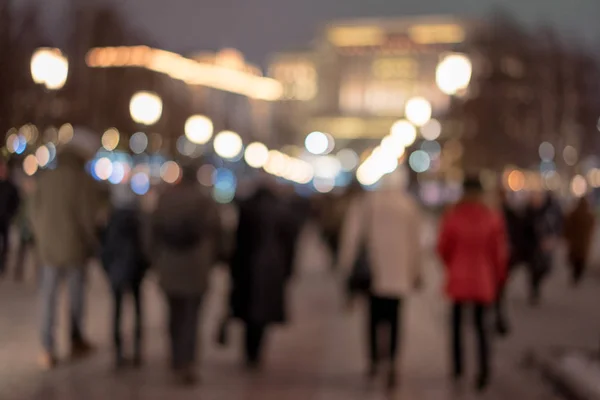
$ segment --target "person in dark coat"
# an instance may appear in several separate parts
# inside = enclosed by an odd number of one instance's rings
[[[539,304],[541,297],[542,285],[545,279],[549,274],[552,266],[554,253],[557,245],[558,238],[562,235],[563,223],[563,218],[562,211],[559,205],[549,194],[539,193],[533,193],[528,207],[525,214],[523,230],[525,243],[525,250],[524,257],[529,272],[530,284],[530,301],[531,305],[535,306]]]
[[[261,186],[251,197],[239,204],[240,209],[237,233],[237,244],[231,264],[232,291],[230,300],[233,317],[245,322],[245,350],[246,360],[249,367],[256,367],[260,364],[263,345],[267,328],[273,324],[286,322],[286,286],[292,272],[290,249],[293,247],[289,243],[294,237],[284,205],[268,186]]]
[[[585,197],[579,200],[575,209],[568,214],[565,220],[565,225],[564,234],[567,244],[570,264],[572,269],[572,283],[576,286],[580,283],[585,271],[595,224],[595,218],[588,201]]]
[[[142,226],[140,213],[132,206],[114,210],[104,233],[101,259],[111,286],[114,302],[113,334],[115,349],[115,360],[117,368],[122,367],[127,363],[124,355],[121,331],[121,320],[123,299],[126,294],[131,294],[134,302],[135,310],[134,339],[133,366],[141,366],[142,358],[142,308],[141,285],[149,265],[148,261],[145,255],[142,240]]]
[[[17,188],[10,178],[10,172],[8,164],[4,161],[0,161],[0,277],[5,274],[7,256],[9,249],[9,230],[12,220],[16,216],[20,203],[20,199],[19,192]]]

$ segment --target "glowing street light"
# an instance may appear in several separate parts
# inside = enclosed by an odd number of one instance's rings
[[[409,121],[402,119],[395,122],[391,128],[390,135],[398,139],[398,141],[406,147],[410,147],[416,140],[417,136],[417,131],[414,125],[412,125]]]
[[[260,168],[264,166],[267,162],[269,158],[269,151],[267,147],[263,144],[258,142],[254,142],[247,146],[244,156],[246,162],[250,167],[255,168]]]
[[[34,53],[31,59],[30,68],[32,77],[35,83],[44,85],[48,90],[58,90],[65,86],[68,77],[69,69],[69,64],[67,59],[59,49],[53,48],[39,48]]]
[[[422,97],[416,97],[409,100],[406,105],[405,113],[408,120],[417,126],[422,126],[429,122],[431,118],[432,114],[432,107],[430,102],[426,99]]]
[[[311,153],[315,155],[324,155],[330,153],[334,149],[335,145],[334,139],[328,134],[321,132],[316,131],[311,133],[306,137],[305,142],[305,146],[307,150]]]
[[[466,55],[455,53],[446,56],[438,65],[436,71],[436,82],[441,91],[448,95],[454,95],[459,92],[468,88],[472,75],[472,62]]]
[[[145,91],[140,91],[133,95],[130,102],[130,113],[133,120],[138,123],[149,126],[154,124],[162,117],[163,104],[162,100],[156,93]]]
[[[211,120],[207,117],[203,115],[194,115],[189,118],[186,122],[185,127],[185,134],[188,140],[192,143],[202,145],[207,143],[211,138],[213,134],[213,124]]]
[[[235,159],[242,152],[243,148],[243,143],[241,137],[236,133],[232,131],[222,131],[215,136],[214,143],[214,148],[216,153],[221,157],[225,159]]]

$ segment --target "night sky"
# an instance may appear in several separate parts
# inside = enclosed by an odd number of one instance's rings
[[[392,16],[396,17],[429,14],[453,14],[469,16],[481,16],[491,11],[496,3],[516,14],[528,24],[547,22],[557,27],[570,37],[585,39],[590,47],[600,48],[600,0],[388,0],[27,0],[40,2],[45,7],[46,23],[50,32],[60,32],[58,22],[61,12],[68,1],[81,1],[84,5],[96,1],[110,1],[122,8],[137,31],[163,48],[184,53],[200,50],[233,47],[240,49],[253,61],[264,65],[268,54],[281,50],[307,47],[321,24],[331,19],[342,18]],[[20,4],[26,0],[16,0]]]

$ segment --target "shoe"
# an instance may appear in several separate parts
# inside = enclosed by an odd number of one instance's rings
[[[371,365],[367,371],[367,378],[371,380],[376,378],[378,374],[379,369],[377,364],[375,363],[371,364]]]
[[[82,339],[83,340],[77,340],[72,343],[71,352],[71,360],[77,360],[82,359],[87,357],[94,353],[96,349],[92,344],[87,341]]]
[[[139,368],[143,366],[143,357],[140,355],[135,355],[133,358],[132,362],[132,366],[135,368]]]
[[[47,371],[54,369],[57,365],[58,361],[56,357],[50,353],[46,351],[45,351],[40,354],[40,355],[38,359],[38,363],[41,369]]]
[[[392,390],[396,388],[397,384],[397,376],[396,371],[393,370],[389,372],[386,384],[388,390]]]
[[[506,322],[504,321],[497,321],[496,326],[496,333],[501,337],[506,337],[510,334],[510,330]]]
[[[175,371],[175,379],[178,384],[184,386],[192,386],[198,383],[198,377],[193,367],[185,367]]]

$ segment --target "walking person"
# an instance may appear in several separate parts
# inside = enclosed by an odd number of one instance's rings
[[[35,184],[32,178],[24,178],[22,182],[22,199],[17,216],[15,220],[15,224],[19,231],[19,240],[15,265],[14,270],[14,279],[17,281],[23,281],[25,275],[27,254],[33,255],[35,273],[36,277],[40,266],[39,256],[37,250],[30,217],[31,199],[35,189]]]
[[[7,267],[7,258],[10,246],[9,235],[10,237],[10,226],[19,209],[20,201],[19,191],[13,182],[12,182],[9,165],[5,160],[0,160],[0,278],[5,274]]]
[[[595,225],[595,218],[588,201],[584,196],[578,202],[574,210],[569,213],[565,220],[565,224],[564,235],[567,243],[569,260],[572,272],[571,276],[573,285],[576,286],[580,284],[586,268]]]
[[[42,368],[49,369],[55,366],[58,360],[55,342],[55,325],[56,311],[60,282],[68,280],[70,298],[71,358],[78,358],[86,356],[94,349],[85,337],[83,324],[85,309],[86,269],[89,259],[96,254],[98,245],[96,217],[100,206],[96,183],[85,171],[86,153],[74,145],[63,148],[58,156],[56,169],[46,170],[39,174],[36,189],[31,200],[31,220],[37,245],[43,265],[41,280],[42,327],[41,332],[43,350],[39,361]]]
[[[562,235],[563,221],[563,217],[561,208],[549,194],[541,192],[534,192],[531,196],[525,215],[524,233],[526,242],[526,253],[525,255],[526,263],[529,273],[530,295],[530,303],[533,307],[539,305],[542,295],[542,287],[545,280],[550,273],[554,259],[554,255],[559,239]]]
[[[233,317],[242,321],[245,326],[245,364],[250,368],[259,368],[263,358],[263,350],[269,327],[274,324],[286,323],[286,294],[287,284],[292,272],[291,240],[294,240],[293,225],[288,222],[289,215],[284,204],[276,195],[268,183],[261,184],[254,194],[239,204],[239,220],[236,237],[237,242],[230,268],[232,287],[230,305]]]
[[[161,288],[165,294],[168,307],[169,334],[172,368],[176,379],[182,384],[194,384],[197,380],[196,372],[198,321],[200,306],[208,287],[209,272],[218,259],[221,234],[220,223],[217,206],[208,193],[202,190],[197,181],[196,168],[184,167],[180,183],[167,188],[159,197],[157,206],[152,217],[152,231],[149,249],[153,264],[158,273]]]
[[[341,254],[341,269],[350,271],[360,257],[365,257],[371,274],[371,283],[369,293],[368,346],[370,359],[369,376],[374,377],[378,374],[382,360],[388,362],[387,383],[390,388],[396,386],[399,347],[398,342],[401,337],[404,302],[412,291],[420,286],[422,273],[421,235],[423,222],[419,208],[414,200],[405,193],[403,176],[398,172],[387,176],[383,179],[381,189],[376,192],[368,192],[355,198],[348,211],[344,225]],[[385,328],[387,332],[387,340],[382,341]],[[383,343],[387,343],[387,348],[383,350]],[[385,360],[381,359],[381,354],[385,354]]]
[[[497,298],[498,290],[505,280],[507,260],[507,242],[504,224],[500,215],[486,206],[482,201],[483,189],[477,178],[468,178],[464,184],[464,197],[459,203],[447,212],[441,225],[438,246],[438,251],[446,269],[446,292],[452,303],[451,320],[451,334],[453,369],[453,378],[457,381],[461,379],[464,373],[463,316],[467,311],[471,311],[477,337],[479,367],[476,385],[477,390],[484,390],[489,384],[491,375],[490,354],[490,341],[487,320],[489,308]]]
[[[123,301],[126,295],[131,295],[134,305],[135,313],[133,338],[134,340],[132,365],[138,367],[142,364],[142,350],[143,321],[141,288],[144,277],[149,265],[143,246],[142,218],[134,199],[129,199],[118,205],[113,211],[103,237],[103,243],[101,257],[103,266],[109,280],[113,297],[113,335],[115,350],[115,367],[120,368],[126,365],[128,361],[124,351],[121,327]]]

